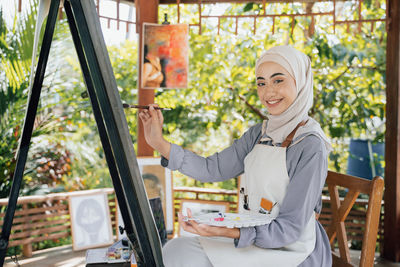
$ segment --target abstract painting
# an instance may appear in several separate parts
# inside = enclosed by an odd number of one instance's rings
[[[141,61],[142,63],[142,88],[147,89],[156,89],[158,88],[171,89],[188,88],[188,54],[189,50],[188,39],[188,25],[186,24],[163,25],[157,24],[143,23],[143,57]]]

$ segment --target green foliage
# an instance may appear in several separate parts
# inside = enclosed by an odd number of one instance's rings
[[[8,197],[15,166],[15,155],[22,128],[26,110],[27,97],[29,89],[29,79],[31,68],[32,51],[37,11],[37,2],[33,0],[25,13],[15,15],[14,25],[7,25],[1,15],[0,38],[1,47],[0,56],[0,75],[1,79],[0,86],[0,134],[2,138],[0,142],[0,197]],[[57,145],[58,140],[47,146],[40,147],[39,141],[50,133],[64,133],[66,129],[58,124],[64,119],[56,116],[58,105],[58,98],[51,94],[50,88],[54,89],[60,86],[63,82],[59,75],[59,69],[61,60],[53,55],[61,55],[64,48],[61,44],[67,28],[66,20],[57,23],[46,71],[40,102],[32,136],[32,140],[21,188],[21,194],[31,194],[42,186],[43,180],[37,179],[38,167],[43,165],[41,157],[35,155],[35,151],[42,153],[53,153],[48,150]],[[40,40],[44,36],[42,31]],[[63,154],[60,148],[58,153]]]
[[[0,141],[0,197],[7,197],[11,186],[11,182],[9,178],[12,176],[15,165],[15,161],[14,157],[19,138],[23,113],[19,111],[23,109],[26,101],[26,89],[28,85],[28,75],[30,71],[30,60],[32,53],[32,45],[33,34],[30,28],[30,24],[35,22],[34,17],[37,11],[31,3],[31,12],[15,20],[14,24],[11,28],[7,25],[3,17],[3,11],[0,10],[0,101],[0,134],[2,138]]]
[[[248,110],[243,102],[238,98],[239,94],[245,96],[251,104],[256,104],[256,92],[253,88],[249,88],[250,84],[249,80],[254,78],[253,69],[255,61],[255,49],[250,47],[252,41],[250,37],[245,40],[230,40],[221,36],[199,35],[191,32],[190,39],[190,84],[188,90],[171,90],[159,92],[156,97],[156,101],[164,106],[172,106],[173,110],[164,113],[166,134],[174,141],[186,147],[192,146],[204,137],[210,140],[218,130],[223,128],[230,133],[227,139],[223,140],[221,144],[214,148],[199,146],[196,151],[209,154],[215,152],[225,146],[229,145],[233,138],[239,137],[249,124],[259,122],[258,116]],[[237,57],[235,51],[239,51],[243,56]],[[202,147],[207,150],[197,150]]]
[[[69,70],[65,76],[69,78],[64,85],[55,94],[62,100],[61,115],[64,121],[68,123],[69,132],[68,136],[60,135],[55,138],[63,140],[64,146],[73,154],[71,158],[71,171],[62,176],[62,183],[65,190],[73,190],[97,188],[112,187],[112,183],[106,162],[104,152],[99,137],[97,128],[92,110],[90,101],[86,94],[86,87],[82,79],[79,63],[72,45],[65,55],[66,63],[63,68]],[[121,98],[124,103],[137,103],[137,50],[135,45],[131,42],[126,42],[120,46],[110,47],[109,54]],[[136,136],[135,132],[137,125],[136,110],[130,109],[126,111],[126,117],[132,133],[132,141],[136,143]],[[71,43],[71,39],[69,35],[63,41]]]
[[[137,58],[138,52],[136,42],[131,41],[127,41],[122,44],[118,46],[113,46],[108,48],[109,53],[117,84],[121,99],[123,103],[137,103],[138,101],[137,78],[138,74],[137,65],[138,65]],[[137,126],[137,111],[134,109],[130,109],[125,112],[129,126],[131,131],[132,140],[135,144],[137,137],[135,133]]]
[[[374,36],[365,30],[358,35],[353,35],[342,32],[344,38],[340,39],[334,36],[321,32],[310,41],[309,49],[317,49],[317,53],[313,53],[312,59],[315,72],[314,80],[315,90],[314,106],[310,114],[319,121],[333,142],[334,150],[330,156],[332,166],[338,171],[344,170],[347,157],[347,144],[349,138],[360,138],[373,140],[373,142],[383,142],[385,130],[385,106],[386,102],[385,95],[385,49],[381,48],[386,46],[386,41],[383,24]]]

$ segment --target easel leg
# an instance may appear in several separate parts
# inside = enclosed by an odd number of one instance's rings
[[[17,152],[17,158],[15,170],[7,208],[2,229],[0,241],[0,265],[3,265],[6,253],[14,215],[25,166],[32,134],[34,122],[36,115],[46,68],[50,49],[59,8],[60,0],[52,0],[51,4],[44,35],[38,63],[35,74],[35,77],[30,89],[27,109],[25,117],[24,124],[19,146]]]
[[[108,134],[109,140],[123,188],[125,199],[131,211],[142,211],[130,213],[135,223],[134,229],[135,235],[128,236],[133,244],[137,244],[140,249],[136,251],[143,255],[144,262],[142,266],[163,266],[162,260],[161,249],[157,249],[160,245],[160,241],[158,236],[151,234],[157,231],[154,222],[145,221],[144,216],[151,216],[151,210],[141,207],[149,203],[140,203],[138,199],[143,199],[146,197],[139,171],[137,166],[133,166],[136,162],[134,153],[129,153],[131,158],[127,158],[128,152],[132,147],[124,147],[124,145],[132,145],[127,142],[127,129],[118,128],[119,125],[124,128],[124,122],[119,124],[121,117],[119,113],[123,111],[113,75],[111,65],[108,59],[103,59],[98,57],[108,57],[102,37],[100,26],[93,1],[88,1],[70,0],[71,7],[75,18],[77,28],[88,66],[105,126]],[[120,110],[115,110],[117,105]],[[102,54],[97,56],[96,52]]]
[[[85,82],[91,102],[100,137],[106,158],[114,188],[125,226],[125,230],[128,236],[134,235],[133,228],[123,190],[113,154],[106,129],[103,120],[96,94],[85,57],[82,45],[79,36],[72,10],[69,1],[65,1],[64,6],[66,12],[69,25],[80,64]],[[141,260],[141,255],[138,255],[137,260],[139,263]],[[135,251],[140,251],[139,249],[134,247]]]
[[[143,254],[143,262],[142,266],[163,266],[160,240],[158,236],[153,234],[158,230],[153,222],[145,219],[152,216],[149,204],[139,201],[146,198],[146,194],[137,164],[126,123],[124,114],[121,102],[103,38],[99,21],[93,1],[70,0],[71,9],[72,9],[78,32],[92,81],[97,100],[99,105],[115,161],[126,201],[130,211],[129,215],[133,220],[134,234],[128,236],[133,244],[137,244],[138,249],[137,252]]]

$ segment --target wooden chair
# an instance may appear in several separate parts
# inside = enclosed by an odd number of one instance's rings
[[[384,183],[383,178],[378,176],[371,180],[364,179],[344,174],[329,171],[326,181],[329,190],[330,198],[330,202],[332,213],[332,224],[328,227],[327,232],[332,248],[333,266],[354,266],[350,261],[350,257],[345,226],[344,222],[359,194],[362,193],[369,195],[368,206],[366,216],[364,233],[362,243],[362,249],[359,267],[373,266],[379,222]],[[338,186],[347,188],[348,192],[343,201],[339,201]],[[339,256],[333,249],[335,238],[338,240]]]

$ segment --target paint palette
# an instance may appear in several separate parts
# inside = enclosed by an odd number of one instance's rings
[[[258,226],[265,225],[270,223],[274,219],[271,215],[267,214],[249,213],[209,213],[205,214],[198,215],[186,220],[194,220],[199,223],[206,224],[214,226],[218,226],[232,228],[236,228]]]

